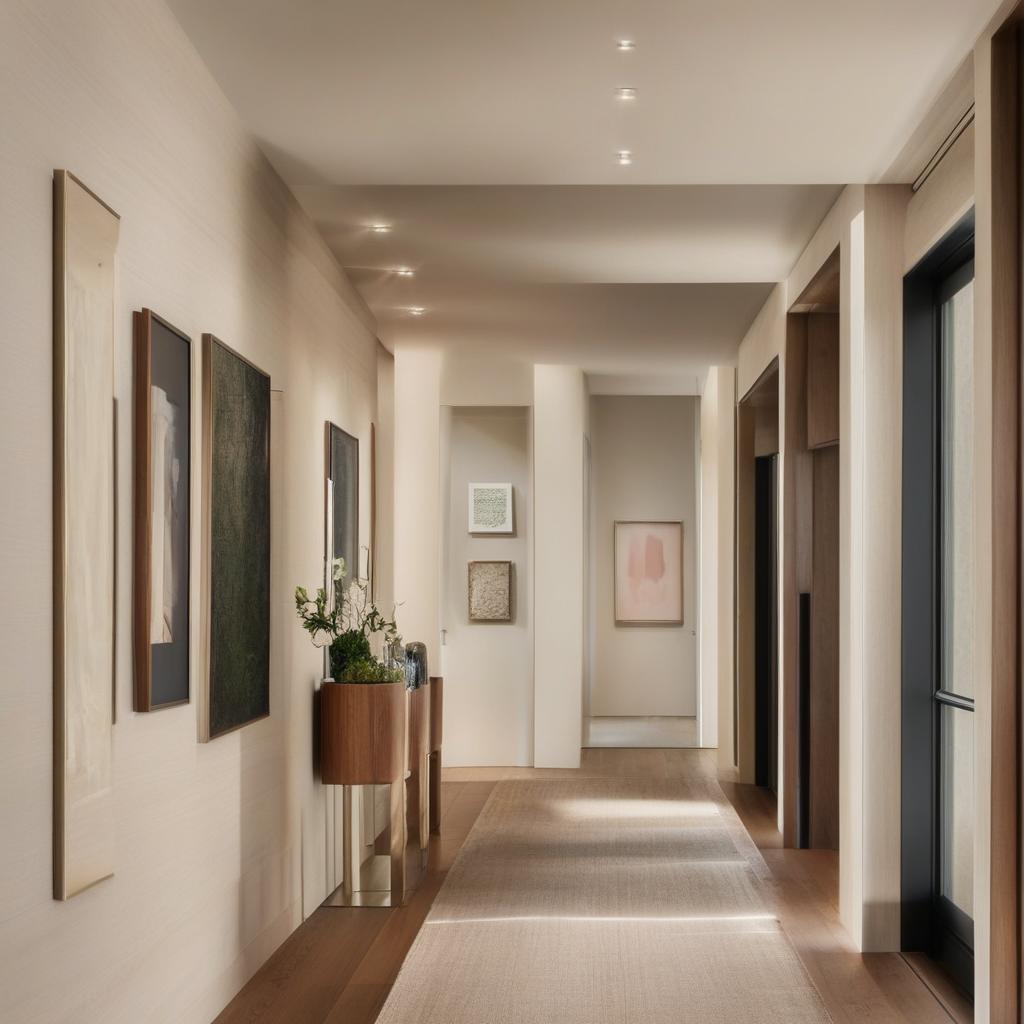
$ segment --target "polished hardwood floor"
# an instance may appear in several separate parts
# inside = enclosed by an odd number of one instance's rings
[[[291,935],[217,1018],[219,1024],[373,1024],[407,953],[454,859],[497,781],[510,778],[584,776],[665,778],[715,774],[714,752],[679,749],[586,749],[579,771],[512,768],[444,770],[442,836],[432,838],[425,875],[406,906],[390,910],[321,908]],[[857,954],[838,920],[836,901],[838,865],[835,852],[782,850],[772,795],[753,787],[722,781],[721,786],[765,857],[778,885],[781,920],[837,1024],[946,1024],[972,1021],[971,1007],[934,972],[925,959],[897,954]]]

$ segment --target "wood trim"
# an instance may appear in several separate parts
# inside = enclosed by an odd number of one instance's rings
[[[1021,386],[1021,153],[1020,29],[1016,17],[992,39],[991,90],[992,116],[991,134],[992,412],[992,597],[991,760],[990,1019],[995,1024],[1017,1022],[1020,1003],[1021,950],[1020,935],[1021,720],[1020,684]]]
[[[811,591],[811,560],[809,543],[813,528],[811,515],[813,468],[807,448],[807,342],[808,324],[806,315],[789,313],[786,320],[786,365],[784,394],[780,396],[781,414],[784,421],[784,446],[780,487],[780,516],[782,523],[782,563],[779,568],[782,583],[780,653],[780,697],[783,707],[782,723],[783,771],[781,780],[783,845],[788,848],[799,846],[800,762],[801,749],[800,726],[800,593]]]
[[[152,525],[151,488],[152,481],[151,448],[152,405],[151,397],[152,321],[149,309],[133,312],[134,384],[134,450],[133,454],[134,482],[133,552],[134,558],[133,587],[133,633],[134,711],[149,712],[152,708],[151,675],[151,654],[148,639],[148,626],[151,614],[151,586],[150,541]]]
[[[64,586],[65,538],[64,508],[65,502],[64,472],[65,448],[65,378],[66,374],[64,337],[65,305],[66,187],[68,172],[59,170],[54,173],[53,190],[53,490],[52,509],[53,539],[53,739],[53,895],[58,901],[66,898],[63,873],[65,854],[64,802],[65,696],[64,688],[65,646]]]

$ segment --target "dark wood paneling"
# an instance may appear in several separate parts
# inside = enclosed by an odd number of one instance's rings
[[[995,1024],[1018,1022],[1021,977],[1020,786],[1020,527],[1021,449],[1020,443],[1021,245],[1021,134],[1020,29],[1017,17],[994,37],[992,47],[991,208],[992,340],[992,500],[991,850],[990,1019]]]
[[[837,850],[839,846],[839,459],[838,445],[815,451],[813,458],[813,550],[810,671],[810,844],[812,848]]]
[[[837,443],[839,439],[839,316],[833,313],[815,313],[807,315],[807,447],[814,448]]]

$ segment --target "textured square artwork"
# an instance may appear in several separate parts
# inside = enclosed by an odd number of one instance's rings
[[[209,660],[203,739],[210,739],[269,715],[270,605],[270,377],[208,334],[204,338],[204,466],[207,476],[205,489],[209,576],[208,618]]]
[[[508,561],[473,561],[468,563],[468,617],[471,622],[512,622],[512,563]]]
[[[656,625],[683,625],[683,599],[682,522],[615,522],[614,527],[614,559],[615,619],[617,624]]]
[[[513,500],[513,489],[511,483],[469,483],[468,488],[468,511],[469,533],[473,534],[488,533],[510,535],[514,533]]]

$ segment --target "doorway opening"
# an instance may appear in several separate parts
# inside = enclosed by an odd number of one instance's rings
[[[784,527],[786,560],[783,589],[786,629],[784,666],[785,770],[783,830],[786,847],[839,850],[839,549],[840,427],[839,407],[840,301],[840,253],[837,247],[788,312],[786,348]]]
[[[757,785],[775,795],[778,787],[779,734],[778,616],[778,523],[779,365],[776,359],[740,401],[737,412],[737,591],[737,665],[734,707],[738,781]]]

